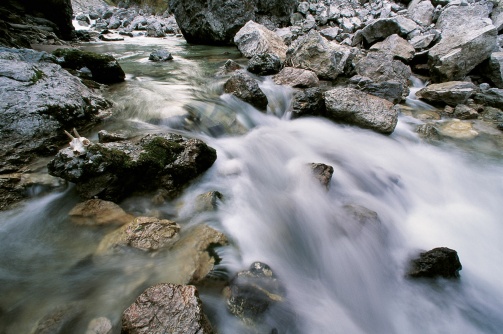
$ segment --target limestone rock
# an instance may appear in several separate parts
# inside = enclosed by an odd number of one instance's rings
[[[503,88],[503,52],[493,52],[487,60],[488,61],[484,62],[482,68],[484,76],[491,80],[494,85],[498,88]]]
[[[276,84],[287,85],[292,87],[303,88],[315,87],[319,85],[319,80],[317,76],[313,71],[301,69],[290,67],[284,67],[278,75],[273,76],[273,80]]]
[[[481,104],[496,108],[503,109],[503,89],[495,88],[489,88],[491,89],[483,90],[481,91],[476,93],[474,97],[475,102]]]
[[[404,92],[404,84],[395,80],[383,81],[379,82],[375,82],[369,78],[357,75],[352,77],[349,82],[351,88],[355,88],[364,92],[387,100],[395,104],[400,102],[403,98]]]
[[[409,33],[419,27],[415,22],[402,16],[397,16],[392,18],[382,18],[375,20],[370,23],[364,28],[361,31],[362,36],[367,43],[371,44],[377,41],[382,40],[391,35],[396,34],[402,37],[406,37]]]
[[[409,12],[409,18],[422,25],[428,27],[433,21],[433,15],[435,8],[429,0],[425,0],[417,2],[413,2],[414,5],[408,8]]]
[[[173,58],[173,57],[170,52],[169,52],[165,50],[156,50],[149,55],[149,60],[156,62],[172,60]]]
[[[440,126],[438,130],[441,135],[452,138],[463,140],[467,140],[472,139],[478,136],[478,132],[473,129],[473,124],[469,121],[462,121],[458,119],[453,119],[444,123]]]
[[[122,326],[121,333],[130,334],[169,333],[204,334],[210,334],[214,333],[208,320],[202,309],[202,304],[198,294],[197,289],[193,286],[170,284],[158,284],[147,289],[137,298],[135,302],[124,311],[122,318]]]
[[[418,98],[419,98],[429,102],[436,103],[447,104],[451,106],[455,106],[466,102],[469,97],[476,93],[477,88],[472,82],[456,81],[447,82],[436,84],[431,84],[415,93]]]
[[[112,202],[100,200],[101,199],[92,199],[78,204],[69,212],[69,214],[71,221],[79,225],[106,225],[115,224],[122,225],[133,221],[134,217],[128,214],[118,205]]]
[[[411,261],[411,267],[408,272],[408,276],[415,278],[423,277],[430,278],[442,277],[445,278],[459,278],[459,271],[463,268],[460,262],[456,251],[445,247],[439,247],[426,252],[420,253],[419,256]]]
[[[263,54],[258,54],[253,56],[249,61],[247,69],[249,72],[254,73],[260,75],[268,75],[275,74],[279,72],[282,64],[280,58],[274,54],[270,53],[265,53]]]
[[[256,81],[244,72],[242,71],[237,71],[232,74],[231,78],[228,79],[224,85],[224,91],[231,94],[244,101],[254,106],[258,109],[263,111],[267,109],[268,100],[266,96],[263,92],[259,87]]]
[[[311,163],[310,166],[313,175],[320,183],[322,185],[328,190],[329,186],[333,173],[334,170],[332,166],[321,163]]]
[[[466,119],[474,119],[478,118],[478,112],[475,110],[464,104],[459,104],[455,107],[453,116],[456,118],[463,120]]]
[[[360,127],[370,129],[385,134],[389,134],[393,132],[398,120],[398,112],[396,107],[390,102],[381,98],[367,94],[352,88],[337,88],[325,92],[325,101],[327,109],[327,113],[326,117],[335,121],[339,121],[350,124],[356,125]]]
[[[310,116],[324,116],[326,113],[326,109],[324,97],[322,90],[319,88],[315,87],[313,88],[309,88],[297,91],[294,94],[292,104],[292,117],[293,119],[301,117]]]
[[[396,34],[393,34],[386,38],[384,41],[376,43],[369,50],[374,50],[393,55],[397,59],[401,60],[405,62],[409,62],[414,57],[415,51],[414,47],[406,40],[402,38]]]
[[[125,77],[125,74],[116,59],[111,55],[92,53],[94,52],[83,51],[76,49],[58,49],[52,53],[58,58],[59,63],[62,67],[77,70],[79,70],[84,67],[88,68],[91,71],[93,80],[101,83],[108,84],[120,82],[124,81]]]
[[[309,33],[294,41],[288,50],[286,63],[292,67],[314,71],[320,79],[334,80],[348,68],[357,51],[349,47],[339,44],[336,42],[332,42],[323,37],[316,30],[311,30]]]
[[[272,53],[278,56],[283,61],[286,57],[287,47],[282,38],[277,35],[276,33],[253,21],[249,21],[235,34],[234,41],[241,53],[246,57],[250,58],[256,55],[266,53]]]

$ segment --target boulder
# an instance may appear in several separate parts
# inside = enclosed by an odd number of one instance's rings
[[[66,48],[64,49],[58,49],[53,52],[54,56],[58,57],[58,63],[63,67],[75,70],[79,70],[84,67],[88,68],[91,71],[93,80],[101,83],[108,84],[125,81],[125,74],[117,61],[113,56],[105,54],[101,54],[75,49]]]
[[[369,52],[367,56],[360,59],[355,65],[355,71],[359,76],[369,78],[373,83],[397,82],[402,85],[395,88],[402,91],[401,96],[403,97],[407,96],[409,92],[409,79],[412,74],[410,67],[402,62],[393,58],[393,55],[380,52]]]
[[[284,67],[277,75],[273,76],[273,80],[276,84],[281,85],[287,85],[292,87],[301,88],[306,88],[319,86],[319,80],[317,76],[313,71],[302,69],[290,67]]]
[[[257,82],[243,71],[235,71],[232,75],[224,84],[224,89],[225,93],[231,94],[244,101],[252,105],[258,109],[264,111],[267,109],[268,101],[266,96],[263,92],[259,87]]]
[[[466,119],[474,119],[478,118],[478,112],[472,108],[464,104],[458,104],[455,108],[454,110],[453,117],[463,120]]]
[[[48,170],[51,175],[60,177],[76,184],[76,190],[83,199],[98,198],[116,202],[133,193],[142,193],[158,190],[159,196],[171,198],[177,196],[190,181],[200,175],[210,167],[216,159],[216,151],[198,139],[184,139],[179,135],[150,134],[138,139],[119,142],[90,144],[83,152],[75,154],[71,148],[62,149],[48,165]]]
[[[428,64],[433,82],[441,82],[446,81],[461,80],[479,64],[489,57],[495,49],[497,45],[497,30],[488,18],[490,11],[486,4],[475,4],[472,6],[451,6],[442,11],[438,19],[436,27],[442,31],[441,36],[441,40],[429,50],[428,57]]]
[[[296,91],[293,96],[292,103],[292,117],[293,119],[301,117],[310,116],[324,116],[326,113],[326,109],[324,97],[323,92],[320,88],[315,87]]]
[[[151,37],[159,37],[159,38],[167,36],[166,35],[163,25],[162,24],[162,23],[156,20],[148,24],[147,29],[146,27],[147,31],[146,36]]]
[[[122,316],[122,324],[121,333],[130,334],[165,333],[208,334],[214,333],[208,320],[203,311],[202,304],[197,289],[193,286],[181,285],[167,283],[155,285],[147,289],[136,299],[134,303],[125,310]]]
[[[258,0],[246,0],[242,1],[234,0],[227,1],[221,0],[214,0],[210,1],[200,0],[191,1],[177,0],[170,0],[169,6],[175,15],[176,20],[185,38],[189,43],[198,44],[223,45],[229,45],[233,44],[233,39],[237,32],[249,21],[266,21],[275,26],[284,26],[288,25],[290,16],[294,11],[297,5],[297,0],[274,0],[270,1]],[[260,49],[259,53],[268,52]],[[281,57],[280,53],[272,52],[277,54]]]
[[[320,79],[333,80],[346,71],[355,55],[356,50],[350,47],[338,44],[337,42],[329,41],[325,38],[321,36],[319,32],[312,30],[310,32],[294,41],[288,50],[286,63],[292,67],[314,71]]]
[[[52,155],[57,151],[57,147],[65,143],[66,139],[63,130],[73,127],[81,128],[98,122],[101,118],[100,112],[110,107],[110,102],[83,85],[80,80],[70,74],[55,63],[55,58],[47,53],[26,49],[16,49],[0,48],[0,174],[12,173],[27,165],[38,156]],[[27,196],[25,189],[19,189],[18,196],[14,196],[17,191],[13,191],[22,180],[18,179],[2,179],[0,189],[0,208],[3,209],[18,200]],[[24,169],[24,174],[30,170]]]
[[[426,34],[422,35],[419,35],[415,36],[409,40],[409,43],[417,50],[422,50],[428,48],[434,40],[435,40],[436,36],[435,34]]]
[[[475,102],[484,105],[501,109],[503,109],[503,89],[495,88],[490,88],[476,93],[474,97]]]
[[[276,55],[283,61],[286,57],[287,47],[282,38],[277,35],[276,33],[253,21],[248,21],[236,34],[234,37],[234,42],[240,51],[245,57],[250,58],[256,55],[267,53],[271,53]]]
[[[389,134],[393,132],[396,126],[398,119],[398,110],[392,103],[379,97],[373,96],[352,88],[337,88],[325,92],[325,102],[327,110],[326,117],[332,120],[346,123],[373,130],[380,133]]]
[[[313,175],[318,182],[328,190],[329,186],[333,173],[334,170],[332,166],[321,163],[310,163],[309,166]]]
[[[146,252],[154,252],[173,245],[179,238],[179,234],[180,226],[175,222],[165,219],[160,219],[153,217],[139,217],[134,219],[117,230],[107,235],[100,243],[95,253],[100,255],[118,253],[124,252],[131,249],[134,249]]]
[[[417,23],[423,26],[427,27],[431,25],[433,21],[433,16],[435,8],[429,0],[417,1],[419,2],[413,1],[408,9],[409,17],[411,19]]]
[[[272,304],[283,301],[284,289],[270,267],[266,264],[259,262],[253,262],[250,267],[249,270],[238,272],[231,281],[229,286],[225,289],[224,293],[227,299],[227,307],[229,311],[247,324],[252,325],[255,321],[259,321]]]
[[[69,213],[70,218],[73,223],[80,225],[89,225],[93,226],[100,225],[107,225],[114,224],[123,225],[132,221],[133,221],[134,217],[128,214],[118,205],[112,202],[98,199],[93,199],[77,204]]]
[[[281,69],[282,63],[279,57],[274,54],[270,53],[266,53],[260,54],[255,55],[249,60],[247,70],[252,73],[260,75],[269,75],[278,73]]]
[[[447,82],[436,84],[431,84],[421,89],[416,93],[416,97],[432,103],[445,104],[452,106],[456,106],[458,104],[462,104],[466,102],[468,98],[477,92],[477,88],[472,82],[456,81]]]
[[[481,68],[482,74],[486,77],[498,88],[503,88],[503,52],[493,52],[487,60],[482,64]]]
[[[427,278],[435,278],[439,277],[448,278],[459,278],[459,271],[463,268],[460,262],[456,251],[445,247],[438,247],[440,248],[435,248],[429,251],[420,253],[418,257],[411,260],[410,268],[407,274],[409,277],[418,278],[422,277]]]
[[[377,41],[382,40],[394,34],[397,34],[402,37],[406,37],[412,31],[420,27],[413,21],[402,16],[396,16],[391,18],[383,18],[377,19],[371,22],[361,30],[361,34],[364,39],[368,44],[372,44]]]
[[[370,50],[379,51],[389,54],[393,55],[394,58],[400,60],[404,62],[409,62],[414,57],[415,51],[414,47],[406,40],[402,38],[397,34],[393,34],[386,38],[384,41],[376,43],[370,48]]]
[[[170,60],[174,59],[173,58],[170,52],[169,52],[165,50],[154,50],[149,56],[149,60],[156,62],[162,62]]]
[[[329,27],[331,28],[326,28],[319,31],[321,35],[322,36],[326,38],[328,40],[335,40],[336,38],[339,34],[341,30],[340,28],[334,27]]]
[[[357,75],[350,78],[349,84],[351,88],[355,88],[364,92],[387,100],[395,104],[400,102],[403,98],[404,92],[404,84],[395,80],[376,82],[369,78]]]

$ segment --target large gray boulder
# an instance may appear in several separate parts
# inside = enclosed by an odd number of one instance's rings
[[[231,94],[244,101],[252,105],[258,109],[264,111],[267,109],[268,101],[266,96],[260,88],[257,82],[243,71],[239,70],[234,72],[230,78],[225,82],[224,87],[224,92]]]
[[[379,51],[393,55],[397,59],[401,60],[405,62],[409,62],[414,57],[415,51],[414,47],[406,40],[396,34],[393,34],[386,38],[384,41],[376,43],[370,48],[370,50]]]
[[[288,25],[290,16],[294,11],[297,5],[297,0],[275,0],[271,1],[259,0],[244,0],[240,1],[236,0],[195,0],[191,1],[185,0],[170,0],[169,3],[170,10],[174,12],[176,20],[184,36],[189,43],[213,45],[229,45],[233,44],[233,39],[236,33],[250,20],[259,21],[264,20],[276,26],[283,26]]]
[[[122,324],[121,333],[126,334],[169,333],[204,334],[209,334],[214,333],[208,320],[203,311],[202,304],[196,287],[192,286],[165,283],[153,286],[147,289],[137,298],[135,302],[124,311],[122,318]]]
[[[133,193],[137,193],[157,191],[159,199],[167,197],[171,198],[178,195],[185,185],[208,169],[216,159],[216,151],[198,139],[185,139],[178,135],[162,134],[156,135],[150,134],[139,139],[120,142],[102,143],[92,143],[79,152],[74,151],[71,147],[62,149],[48,165],[49,174],[65,179],[76,184],[76,190],[83,199],[98,198],[116,202]]]
[[[446,104],[451,106],[455,106],[466,102],[468,98],[477,92],[477,88],[472,82],[456,81],[452,81],[436,84],[431,84],[419,90],[415,95],[419,98],[432,103],[441,104]]]
[[[350,78],[350,87],[360,90],[369,94],[383,98],[395,104],[400,102],[403,98],[404,92],[404,84],[394,80],[376,82],[371,79],[367,77],[357,75]]]
[[[320,88],[316,87],[299,90],[294,93],[291,106],[293,119],[301,117],[318,116],[324,116],[326,113],[326,109],[324,97],[323,92]]]
[[[247,70],[252,73],[260,75],[269,75],[278,73],[280,71],[282,64],[280,59],[277,55],[270,53],[265,53],[263,54],[259,54],[254,56],[250,59],[248,63]]]
[[[398,110],[392,103],[379,97],[373,96],[352,88],[337,88],[325,92],[325,102],[327,110],[326,117],[332,120],[350,124],[373,130],[380,133],[389,134],[393,132],[396,126],[398,119]]]
[[[310,32],[294,41],[288,50],[286,63],[292,67],[314,71],[320,79],[333,80],[343,73],[348,71],[349,66],[356,53],[356,49],[343,45],[341,45],[334,41],[329,41],[321,35],[315,30],[311,30]]]
[[[433,21],[433,16],[435,8],[429,0],[417,1],[419,2],[413,1],[408,9],[409,13],[409,18],[413,20],[419,24],[426,27],[430,25]]]
[[[503,88],[503,52],[493,52],[490,56],[482,65],[482,70],[483,75],[489,79],[497,88]]]
[[[76,78],[56,64],[54,57],[44,52],[39,52],[27,49],[16,49],[0,48],[0,174],[15,172],[32,161],[36,156],[44,156],[56,153],[57,147],[65,143],[66,139],[63,130],[75,127],[79,129],[98,122],[100,118],[100,112],[110,107],[110,103],[103,98],[86,87]],[[22,188],[16,197],[12,187],[3,188],[5,179],[1,181],[0,191],[2,200],[0,208],[4,208],[16,198],[26,196]],[[17,181],[11,186],[16,187]]]
[[[254,56],[266,53],[271,53],[276,55],[283,61],[286,57],[287,47],[282,38],[280,37],[274,32],[268,29],[264,26],[253,21],[248,21],[237,33],[234,38],[234,42],[242,54],[246,57],[250,58]]]
[[[472,70],[490,56],[497,46],[497,30],[488,17],[490,10],[487,4],[475,4],[470,6],[451,6],[445,9],[439,16],[436,27],[442,31],[440,42],[431,48],[428,55],[428,63],[430,70],[431,77],[434,82],[461,80]]]
[[[284,67],[277,75],[273,76],[273,80],[276,84],[281,85],[286,85],[297,88],[306,88],[319,86],[319,80],[317,76],[313,71],[296,68],[290,67]]]
[[[412,31],[420,27],[413,21],[409,19],[402,16],[397,16],[392,18],[381,18],[373,21],[366,26],[360,31],[363,37],[367,43],[371,44],[377,41],[385,39],[385,38],[394,34],[397,34],[402,37],[405,37]]]

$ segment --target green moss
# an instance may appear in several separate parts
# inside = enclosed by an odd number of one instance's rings
[[[176,159],[178,153],[182,151],[183,147],[179,144],[161,137],[155,137],[143,146],[145,151],[140,156],[138,160],[138,164],[147,168],[152,167],[158,169],[162,169],[166,165],[172,162]]]
[[[34,84],[44,77],[45,73],[34,66],[33,68],[34,72],[34,73],[31,79],[31,82]]]

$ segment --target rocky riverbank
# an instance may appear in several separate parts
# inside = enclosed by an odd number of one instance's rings
[[[293,87],[292,117],[319,117],[388,135],[393,134],[400,112],[406,113],[403,103],[409,95],[412,75],[421,76],[432,83],[416,93],[416,97],[440,107],[437,115],[465,125],[453,127],[452,137],[469,138],[477,135],[470,120],[481,118],[494,130],[503,130],[503,77],[499,32],[503,27],[503,4],[484,1],[414,1],[408,4],[383,1],[350,1],[340,0],[299,2],[227,1],[211,9],[202,1],[183,2],[172,0],[169,5],[176,16],[167,13],[161,17],[136,7],[79,7],[83,12],[75,16],[78,26],[87,28],[75,35],[82,40],[97,38],[110,42],[139,35],[161,38],[169,34],[183,34],[188,42],[215,45],[234,44],[249,61],[247,68],[228,62],[223,75],[223,91],[267,113],[270,108],[267,97],[258,84],[269,75],[275,83]],[[125,333],[153,332],[161,328],[183,328],[183,332],[212,333],[211,325],[203,311],[196,287],[186,284],[227,286],[224,290],[228,310],[250,326],[259,326],[261,316],[273,305],[285,300],[285,292],[280,281],[267,264],[256,262],[223,283],[210,282],[213,265],[220,260],[214,249],[229,244],[224,234],[206,225],[184,230],[176,222],[158,217],[135,217],[114,204],[134,194],[151,194],[152,201],[159,203],[175,198],[191,182],[205,173],[217,159],[215,150],[199,140],[164,134],[147,135],[140,138],[128,138],[119,134],[101,133],[100,143],[93,143],[75,132],[68,147],[58,151],[65,139],[64,130],[88,128],[100,120],[111,104],[99,95],[100,85],[86,81],[85,76],[98,83],[111,84],[124,80],[125,75],[115,59],[74,50],[58,50],[51,54],[25,49],[1,48],[0,53],[0,104],[2,155],[2,210],[21,199],[26,188],[21,175],[29,171],[26,166],[39,156],[55,156],[48,166],[50,174],[76,184],[76,190],[85,201],[72,210],[71,216],[90,225],[115,224],[120,226],[104,238],[93,256],[92,261],[131,252],[144,252],[153,258],[164,252],[172,252],[188,259],[188,266],[179,269],[178,280],[153,286],[145,290],[123,314],[121,331]],[[27,47],[32,43],[58,44],[72,30],[29,17],[22,23],[11,23],[21,18],[1,12],[9,21],[2,44],[11,47]],[[409,277],[458,278],[461,265],[455,251],[445,248],[436,248],[412,261]],[[36,331],[65,329],[66,322],[77,322],[79,312],[68,308],[42,318]],[[347,219],[363,225],[380,225],[378,214],[362,206],[345,206]],[[448,134],[435,116],[417,129],[430,138]],[[314,163],[311,169],[324,188],[329,188],[333,167]],[[88,324],[90,332],[109,333],[118,326],[105,317],[98,317]],[[215,211],[222,196],[212,192],[202,195],[194,206]],[[52,29],[27,27],[27,22]],[[34,39],[33,30],[43,34]]]

